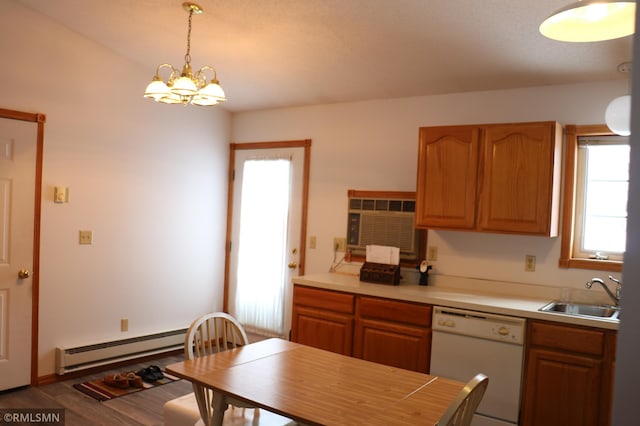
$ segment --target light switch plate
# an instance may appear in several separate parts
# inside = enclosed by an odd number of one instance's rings
[[[61,186],[55,186],[54,189],[54,203],[68,203],[69,201],[69,190],[67,187]]]

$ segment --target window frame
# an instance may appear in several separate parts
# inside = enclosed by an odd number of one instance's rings
[[[606,125],[565,125],[565,143],[564,178],[562,198],[563,209],[562,214],[561,249],[559,263],[559,268],[574,268],[618,272],[622,272],[623,261],[611,260],[588,259],[573,257],[574,233],[576,213],[576,196],[578,140],[582,136],[608,136],[615,135]]]

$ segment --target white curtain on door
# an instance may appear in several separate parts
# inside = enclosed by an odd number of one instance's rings
[[[241,197],[237,279],[235,305],[235,315],[247,330],[265,335],[284,336],[284,298],[287,275],[286,264],[287,255],[286,251],[287,243],[288,216],[290,197],[291,160],[278,158],[250,159],[244,163]]]

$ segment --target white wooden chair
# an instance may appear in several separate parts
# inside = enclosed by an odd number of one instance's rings
[[[459,393],[455,399],[448,408],[436,426],[470,426],[474,414],[483,397],[488,385],[489,379],[485,374],[478,374],[469,381]]]
[[[185,339],[185,358],[189,360],[245,345],[249,343],[247,335],[240,323],[228,313],[216,312],[203,315],[192,323],[187,332]],[[194,392],[201,416],[206,425],[210,425],[214,414],[213,402],[214,392],[204,386],[194,383],[193,386]],[[227,402],[235,407],[254,408],[240,401],[230,400]],[[259,415],[259,409],[255,407],[254,417]]]
[[[190,360],[199,357],[244,345],[249,343],[246,333],[239,322],[231,315],[221,312],[207,313],[193,321],[186,333],[184,350],[185,358]],[[199,424],[210,425],[213,417],[213,392],[205,387],[193,383],[194,393],[167,402],[164,406],[163,411],[166,425],[191,424]],[[228,402],[236,407],[248,408],[249,406],[239,401],[232,400]],[[260,412],[256,407],[253,418],[257,418]],[[199,416],[194,411],[194,405],[198,408]]]

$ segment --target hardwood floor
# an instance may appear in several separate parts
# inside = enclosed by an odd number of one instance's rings
[[[165,365],[183,360],[183,356],[179,355],[155,360],[144,364],[136,364],[126,367],[94,374],[83,377],[45,385],[37,387],[27,387],[0,393],[0,408],[6,409],[23,408],[65,408],[65,426],[120,425],[163,425],[162,407],[164,403],[172,399],[192,392],[192,387],[190,382],[182,380],[107,401],[99,402],[73,388],[73,384],[99,378],[110,372],[127,371],[136,371],[149,365],[157,365],[163,368]]]

